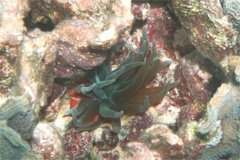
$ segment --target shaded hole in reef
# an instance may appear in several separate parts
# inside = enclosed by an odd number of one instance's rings
[[[141,29],[144,25],[146,22],[146,20],[142,21],[144,20],[135,20],[133,24],[132,30],[130,32],[131,35],[135,34],[133,33],[136,32],[137,29]]]
[[[200,66],[200,68],[204,68],[204,70],[205,70],[211,74],[214,76],[210,79],[210,80],[207,86],[205,87],[209,90],[211,90],[215,93],[220,85],[221,85],[223,77],[224,77],[224,74],[222,72],[210,59],[206,58],[204,60],[204,67]]]
[[[24,20],[24,24],[27,29],[27,30],[31,30],[37,28],[38,28],[42,31],[44,32],[51,31],[55,28],[55,24],[53,22],[50,18],[46,16],[43,18],[42,19],[40,22],[34,23],[33,23],[32,19],[32,15],[31,10],[26,17],[22,20]]]

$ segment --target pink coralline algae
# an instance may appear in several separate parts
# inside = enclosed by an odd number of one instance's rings
[[[212,73],[207,70],[206,64],[208,64],[210,68],[211,67],[211,63],[209,63],[207,59],[195,52],[192,53],[187,55],[183,57],[180,61],[180,65],[178,69],[176,69],[181,71],[177,72],[178,76],[181,77],[181,85],[180,83],[181,88],[181,92],[185,98],[185,100],[189,102],[198,101],[202,103],[207,103],[211,98],[211,97],[220,83],[221,82],[218,82],[217,78],[212,75]]]
[[[95,137],[96,148],[97,146],[98,150],[103,151],[108,151],[114,149],[117,145],[119,141],[118,135],[110,131],[110,129],[105,129],[103,130],[102,130],[101,134],[99,133],[93,132],[97,135],[93,136]]]
[[[164,8],[155,8],[150,10],[149,16],[147,19],[146,24],[148,27],[147,31],[149,39],[150,42],[154,40],[156,40],[156,44],[158,49],[166,49],[167,47],[167,43],[169,39],[175,30],[176,26],[177,23],[174,20],[172,16],[170,16],[170,13]]]
[[[13,159],[13,154],[25,157],[24,153],[29,153],[34,157],[33,153],[40,159],[64,159],[68,160],[83,159],[104,159],[109,160],[124,159],[168,159],[239,159],[239,91],[240,78],[239,33],[239,0],[168,0],[164,1],[156,0],[143,1],[139,0],[132,1],[128,0],[73,0],[69,1],[59,0],[34,0],[28,1],[8,0],[0,0],[0,124],[4,131],[10,131],[0,134],[0,139],[8,148],[1,147],[4,152],[4,159]],[[153,61],[172,62],[169,66],[162,69],[146,86],[146,90],[180,79],[180,84],[167,93],[161,104],[152,104],[145,113],[120,115],[122,128],[116,133],[111,132],[111,122],[107,117],[99,127],[93,130],[75,133],[76,128],[67,129],[72,121],[72,117],[64,116],[66,111],[78,104],[82,95],[71,94],[75,87],[81,83],[87,86],[89,82],[86,77],[87,72],[108,62],[114,70],[128,57],[128,52],[132,51],[133,60],[137,57],[139,51],[146,46],[146,36],[149,40],[149,48],[156,40],[156,50],[162,54],[156,54]],[[22,145],[23,152],[12,145],[13,140]],[[141,36],[142,27],[146,28],[145,43]],[[145,60],[151,57],[150,48],[146,52]],[[96,87],[94,92],[99,93]],[[92,117],[93,121],[98,117]],[[81,120],[81,115],[77,116]]]
[[[148,17],[149,16],[151,7],[150,6],[148,3],[143,3],[145,4],[133,4],[132,8],[132,12],[135,18],[139,20],[146,20]]]
[[[62,159],[65,157],[65,153],[63,144],[62,139],[57,131],[52,125],[40,122],[36,127],[31,140],[32,149],[35,154],[41,159]]]
[[[76,134],[72,131],[74,130],[71,130],[64,134],[65,146],[66,154],[67,154],[66,158],[72,160],[70,159],[75,159],[84,158],[88,156],[93,147],[93,138],[92,133],[85,132]]]

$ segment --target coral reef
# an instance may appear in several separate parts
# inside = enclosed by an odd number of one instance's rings
[[[184,0],[180,1],[172,0],[93,0],[89,1],[79,0],[64,1],[60,0],[51,0],[12,1],[0,0],[0,129],[0,158],[5,159],[104,159],[108,160],[127,159],[239,159],[239,117],[240,54],[239,5],[239,0]],[[79,126],[66,130],[70,124]],[[178,82],[168,83],[180,79],[180,84],[174,87]],[[146,30],[142,36],[142,28]],[[64,116],[66,112],[72,116]],[[156,53],[160,50],[161,54]]]

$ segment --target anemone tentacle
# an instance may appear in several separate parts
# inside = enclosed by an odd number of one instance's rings
[[[145,113],[151,105],[161,102],[168,91],[177,85],[179,81],[171,83],[169,82],[163,86],[151,88],[145,88],[147,85],[161,69],[169,65],[170,61],[161,62],[159,59],[159,54],[157,50],[155,41],[152,42],[151,54],[147,59],[147,53],[149,46],[149,42],[147,36],[146,29],[144,26],[142,34],[140,51],[134,60],[133,55],[133,47],[126,45],[129,51],[126,58],[118,68],[112,71],[111,68],[111,63],[106,62],[88,72],[88,78],[91,83],[90,85],[80,85],[76,88],[76,92],[84,95],[85,97],[81,99],[78,105],[65,113],[65,115],[71,115],[73,119],[71,125],[78,127],[75,132],[94,129],[100,126],[106,117],[112,121],[112,131],[115,133],[119,133],[121,128],[121,121],[120,119],[123,114],[134,113]],[[97,116],[97,120],[93,121],[95,116]]]
[[[111,103],[109,99],[102,99],[101,103],[100,104],[99,114],[103,117],[106,118],[119,118],[123,115],[123,111],[119,111],[119,112],[113,110],[108,106],[111,106]]]
[[[75,130],[74,132],[76,133],[82,131],[88,130],[92,130],[97,128],[102,124],[104,119],[99,116],[98,116],[97,120],[88,124],[82,125]]]
[[[72,116],[73,118],[73,125],[77,127],[79,127],[87,123],[91,122],[96,115],[98,115],[99,105],[99,104],[98,100],[93,100],[89,102],[87,108],[78,116]]]

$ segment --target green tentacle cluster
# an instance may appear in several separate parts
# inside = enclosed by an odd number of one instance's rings
[[[170,64],[170,62],[166,61],[162,63],[159,61],[155,42],[153,42],[152,49],[152,54],[146,59],[146,54],[148,47],[148,39],[146,33],[146,29],[144,27],[141,45],[141,49],[136,58],[133,60],[133,50],[130,46],[126,46],[129,50],[128,56],[122,64],[115,70],[111,71],[111,66],[105,62],[101,65],[95,68],[89,72],[89,80],[92,85],[87,85],[81,84],[76,88],[76,92],[85,95],[80,101],[79,104],[65,113],[67,115],[71,115],[73,119],[72,123],[75,127],[79,127],[75,131],[77,132],[85,130],[91,130],[100,126],[105,118],[112,120],[112,131],[118,134],[121,128],[121,123],[120,119],[123,113],[142,113],[148,110],[148,107],[153,104],[162,101],[168,90],[176,86],[179,82],[168,83],[161,87],[149,88],[145,88],[149,81],[163,68]],[[97,120],[92,121],[97,114],[98,116]]]

